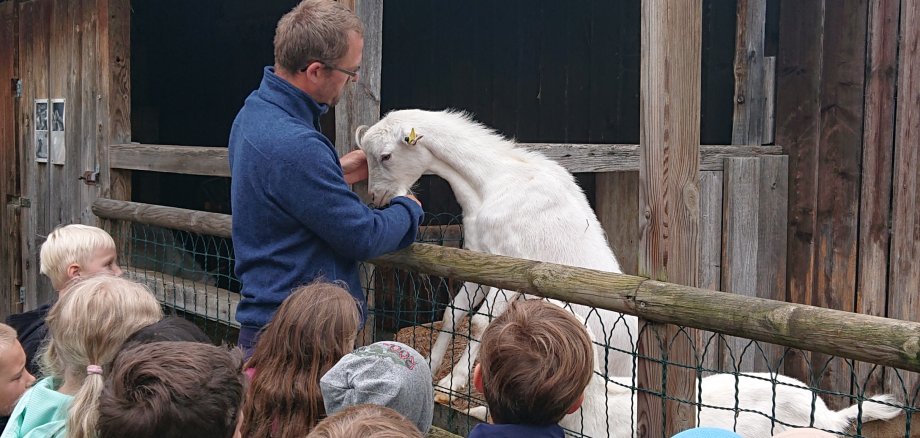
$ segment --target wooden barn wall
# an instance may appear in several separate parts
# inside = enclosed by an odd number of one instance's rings
[[[918,70],[920,43],[920,5],[898,0],[784,1],[780,10],[777,85],[776,143],[783,146],[789,155],[789,209],[787,275],[789,301],[914,321],[919,321],[920,273],[916,261],[920,247],[918,196],[920,190],[918,142],[920,133]],[[903,383],[893,374],[873,373],[869,381],[864,382],[872,369],[817,354],[786,356],[785,372],[841,392],[893,392],[915,403],[919,382],[915,375],[902,375]],[[849,402],[841,398],[830,400],[836,408]]]
[[[86,171],[94,172],[105,157],[99,157],[99,145],[112,141],[116,131],[127,132],[127,109],[123,104],[129,100],[128,87],[120,86],[128,77],[128,54],[118,49],[119,41],[128,39],[118,26],[125,22],[126,3],[115,0],[79,0],[69,1],[33,0],[29,1],[10,1],[0,4],[0,55],[3,59],[1,75],[7,85],[14,76],[22,81],[21,96],[10,99],[9,88],[5,85],[0,93],[1,102],[0,140],[3,144],[3,199],[5,208],[2,222],[4,239],[16,235],[20,242],[9,245],[4,240],[3,278],[11,281],[2,285],[3,303],[0,307],[0,317],[14,310],[29,309],[46,302],[54,294],[50,282],[39,273],[39,249],[48,234],[58,225],[74,223],[98,224],[89,208],[94,199],[109,192],[109,184],[86,184],[80,179]],[[34,99],[65,99],[64,149],[58,160],[36,161]],[[21,287],[24,301],[19,303]]]

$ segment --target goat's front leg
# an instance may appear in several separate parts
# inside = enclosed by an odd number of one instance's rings
[[[477,359],[481,344],[480,340],[484,331],[492,319],[500,315],[507,309],[508,303],[517,299],[521,295],[516,292],[510,292],[492,287],[486,297],[485,304],[470,320],[470,339],[466,349],[450,373],[438,382],[435,388],[435,401],[442,403],[449,403],[451,396],[468,387],[472,370]]]
[[[451,301],[451,305],[445,310],[442,321],[442,326],[435,343],[432,347],[429,356],[429,363],[432,371],[432,375],[436,375],[453,337],[456,326],[460,319],[481,303],[486,294],[483,288],[474,283],[465,283]]]

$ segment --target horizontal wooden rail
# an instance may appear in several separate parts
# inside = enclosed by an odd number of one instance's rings
[[[110,167],[116,169],[152,171],[197,175],[229,177],[228,150],[224,147],[185,146],[141,144],[115,144],[109,146]],[[528,143],[519,145],[527,149],[537,151],[558,162],[569,171],[574,173],[589,172],[638,171],[639,162],[639,146],[619,144],[557,144]],[[722,170],[722,162],[724,158],[735,157],[752,157],[782,154],[782,147],[776,146],[702,145],[700,149],[700,170]]]
[[[92,212],[100,218],[129,221],[172,229],[226,238],[231,238],[231,227],[232,219],[231,215],[126,201],[115,200],[104,198],[97,198],[92,205]],[[445,225],[443,226],[422,226],[419,230],[418,240],[426,242],[440,242],[443,246],[459,248],[462,242],[462,225]]]
[[[124,274],[127,278],[147,286],[161,302],[173,308],[208,319],[226,323],[233,327],[239,327],[236,317],[236,309],[240,299],[240,294],[213,286],[154,271],[135,269],[128,267]]]
[[[373,264],[410,270],[426,274],[453,278],[636,315],[648,320],[696,328],[914,371],[920,371],[920,323],[910,322],[702,289],[650,280],[646,278],[493,255],[423,244],[415,244],[410,247],[372,260]]]

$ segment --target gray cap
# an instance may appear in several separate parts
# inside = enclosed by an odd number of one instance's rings
[[[367,403],[388,407],[400,413],[417,426],[421,432],[427,433],[431,426],[433,414],[433,396],[432,377],[427,361],[413,348],[398,342],[384,341],[361,347],[346,355],[321,378],[320,385],[323,396],[326,414],[331,415],[348,406]]]

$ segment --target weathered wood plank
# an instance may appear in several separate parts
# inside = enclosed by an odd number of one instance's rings
[[[23,83],[19,117],[16,121],[18,133],[18,156],[20,176],[19,183],[19,195],[31,201],[35,183],[34,171],[34,127],[33,102],[35,98],[35,86],[33,78],[34,66],[32,61],[34,28],[31,23],[34,16],[35,3],[14,3],[18,13],[19,44],[19,59],[20,77]],[[20,228],[19,261],[21,276],[20,286],[24,292],[35,291],[37,287],[39,267],[35,263],[36,259],[32,257],[37,249],[31,242],[34,228],[32,216],[33,211],[31,206],[27,208],[13,207],[7,209],[18,223]],[[29,310],[23,298],[19,305],[22,310]]]
[[[815,280],[814,299],[810,304],[847,311],[853,311],[855,301],[860,168],[862,151],[862,120],[864,112],[865,42],[867,19],[867,0],[838,0],[825,10],[825,35],[822,56],[823,73],[819,90],[821,98],[820,129],[817,160],[817,188],[815,237]],[[833,360],[825,355],[815,353],[812,357],[812,370],[815,380],[822,388],[847,393],[851,390],[850,366],[841,360]],[[825,400],[832,409],[841,409],[852,404],[851,400],[841,397],[829,397]]]
[[[136,144],[113,144],[108,147],[111,165],[116,169],[139,170],[213,176],[230,176],[226,147],[216,147]],[[572,173],[637,171],[639,167],[639,145],[599,144],[558,144],[522,143],[520,147],[539,152],[556,161]],[[783,150],[781,146],[705,145],[699,146],[700,154],[700,170],[721,171],[724,158],[739,157],[752,157],[783,154]]]
[[[407,248],[372,260],[374,264],[437,276],[447,277],[636,315],[651,321],[664,322],[798,348],[920,372],[920,323],[893,319],[715,291],[661,282],[623,274],[617,274],[425,244],[414,244]]]
[[[616,256],[622,271],[635,276],[638,272],[638,241],[639,237],[638,226],[639,209],[638,194],[638,172],[609,172],[595,175],[596,187],[596,199],[595,208],[597,216],[607,236],[608,241]]]
[[[882,316],[887,315],[886,300],[888,287],[889,226],[891,215],[891,202],[894,144],[895,94],[897,60],[898,22],[901,0],[871,0],[869,4],[867,46],[867,67],[863,137],[862,171],[859,226],[859,257],[857,269],[857,292],[855,310],[860,313]],[[857,384],[869,393],[885,393],[883,373],[872,371],[872,366],[860,363],[856,367]]]
[[[19,143],[17,139],[19,118],[18,105],[14,105],[13,87],[0,87],[0,114],[5,114],[0,119],[0,321],[10,314],[18,312],[19,286],[21,281],[20,268],[20,251],[19,208],[6,203],[13,197],[19,196],[19,184],[20,170],[16,147]],[[13,84],[14,78],[18,78],[18,25],[17,8],[14,2],[0,3],[0,84],[7,83]]]
[[[736,36],[734,66],[735,83],[732,144],[744,144],[759,145],[764,143],[764,113],[766,102],[764,83],[764,40],[765,34],[766,0],[738,0],[737,7]]]
[[[141,144],[113,144],[108,146],[109,164],[114,169],[139,170],[198,175],[230,177],[230,172],[228,158],[228,149],[224,147],[201,147]]]
[[[699,273],[699,187],[702,0],[674,2],[663,0],[643,0],[641,14],[642,51],[641,64],[639,199],[639,227],[640,237],[638,269],[640,274],[649,278],[696,286]],[[646,324],[639,337],[637,347],[640,355],[649,359],[638,359],[637,385],[673,399],[665,399],[640,390],[637,397],[637,436],[669,436],[695,426],[696,416],[693,407],[676,400],[695,400],[696,374],[689,369],[663,366],[657,360],[665,360],[671,363],[696,364],[692,353],[697,333],[691,330],[681,333],[677,327]],[[664,385],[661,377],[666,370],[668,379]]]
[[[231,238],[232,215],[208,212],[104,198],[97,198],[92,205],[92,212],[100,218],[105,219],[127,221],[225,238]],[[458,247],[462,237],[462,228],[459,224],[445,226],[422,226],[419,230],[419,240],[438,243],[450,247]]]
[[[782,145],[789,157],[789,206],[787,275],[789,300],[798,303],[810,303],[814,284],[815,199],[817,195],[816,176],[819,131],[821,63],[825,24],[824,19],[824,1],[811,2],[787,2],[780,8],[779,27],[779,46],[784,48],[777,54],[776,143]],[[794,354],[787,357],[784,369],[786,374],[809,382],[809,366],[804,356]]]
[[[775,88],[776,68],[776,58],[773,56],[763,58],[763,67],[764,73],[763,84],[765,99],[763,114],[764,119],[763,124],[763,136],[761,140],[762,144],[766,145],[774,143],[774,133],[776,116],[775,111],[776,92]]]
[[[81,0],[81,16],[80,27],[82,35],[80,39],[80,68],[79,107],[75,104],[70,106],[71,110],[79,112],[79,118],[75,120],[71,118],[72,123],[79,123],[78,134],[77,141],[80,159],[84,166],[83,170],[103,170],[99,168],[103,162],[98,161],[98,157],[103,155],[97,134],[98,129],[97,97],[100,93],[100,76],[98,72],[98,12],[95,6],[95,0]],[[99,221],[92,212],[91,206],[96,197],[99,186],[83,184],[80,191],[81,200],[80,223],[95,224]]]
[[[700,236],[699,287],[717,291],[721,290],[723,193],[723,178],[724,172],[710,171],[700,172]],[[700,365],[707,369],[715,370],[722,369],[721,364],[724,343],[720,341],[717,334],[709,332],[702,332],[699,337],[698,350],[702,356]]]
[[[918,235],[920,228],[920,150],[917,146],[920,141],[920,2],[906,0],[901,4],[899,57],[898,61],[897,108],[894,138],[894,180],[888,309],[888,317],[920,322],[920,264],[916,263],[920,255],[920,239]],[[910,374],[903,384],[912,398],[917,391],[918,377]],[[889,389],[900,393],[901,383],[888,375]]]
[[[238,329],[239,325],[235,318],[236,309],[240,299],[240,294],[213,286],[195,282],[159,272],[147,270],[134,269],[126,266],[124,276],[132,280],[144,284],[150,288],[158,300],[171,307],[203,318],[228,324]]]
[[[726,159],[724,175],[723,210],[723,225],[722,290],[726,292],[743,294],[748,293],[757,295],[758,238],[760,201],[759,197],[760,163],[756,158]],[[734,371],[766,371],[765,363],[758,360],[756,347],[749,340],[732,337],[727,339],[727,350],[722,362],[723,369]]]
[[[130,122],[130,2],[126,0],[96,0],[97,24],[99,79],[100,98],[96,100],[97,106],[95,111],[97,118],[96,132],[97,160],[107,171],[100,175],[100,189],[97,195],[113,199],[127,200],[131,199],[131,183],[130,172],[112,167],[107,149],[99,145],[121,144],[130,142],[131,137]],[[117,223],[104,224],[116,239],[117,247],[130,254],[130,248],[125,238],[131,234],[127,223]]]
[[[757,183],[759,191],[758,230],[757,234],[758,246],[756,273],[757,297],[781,301],[786,301],[787,218],[788,196],[788,157],[784,156],[758,158],[760,169],[760,177]],[[782,363],[783,349],[771,344],[761,344],[757,353],[759,359],[769,371],[778,371]]]

